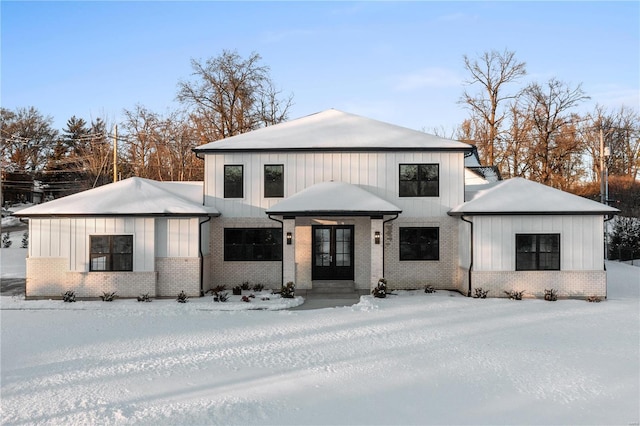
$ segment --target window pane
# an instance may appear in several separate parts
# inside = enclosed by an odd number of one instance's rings
[[[516,234],[516,270],[560,270],[560,234]]]
[[[284,165],[265,165],[264,169],[265,169],[264,175],[265,179],[264,185],[265,197],[284,197]]]
[[[113,253],[132,253],[133,240],[133,236],[113,236]]]
[[[243,165],[224,165],[224,198],[243,198]]]
[[[91,236],[91,253],[110,253],[110,240],[109,236]]]
[[[281,260],[282,256],[282,234],[281,229],[270,229],[228,228],[224,230],[224,261],[254,261]]]
[[[439,168],[438,164],[401,164],[399,176],[399,196],[404,197],[430,197],[439,195]]]
[[[439,228],[428,228],[408,227],[406,228],[400,228],[400,260],[439,260]]]
[[[91,258],[90,271],[105,271],[109,270],[108,267],[108,257],[104,255],[93,255],[92,253]]]

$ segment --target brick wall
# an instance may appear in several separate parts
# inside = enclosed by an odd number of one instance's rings
[[[489,290],[488,297],[508,297],[503,291],[525,291],[524,296],[543,298],[545,289],[554,289],[558,291],[558,297],[575,298],[585,298],[589,296],[606,297],[606,271],[496,271],[473,271],[472,276],[472,285],[474,289],[480,287],[485,290]]]
[[[175,297],[183,290],[189,297],[198,297],[200,294],[200,258],[188,257],[190,258],[156,258],[156,269],[158,273],[157,290],[157,296]]]

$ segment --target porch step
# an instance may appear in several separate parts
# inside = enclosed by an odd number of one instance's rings
[[[312,289],[307,291],[307,295],[338,295],[351,296],[360,295],[359,291],[355,289],[355,283],[352,281],[342,281],[320,280],[312,281]]]

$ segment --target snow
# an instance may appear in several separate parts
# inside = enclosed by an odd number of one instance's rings
[[[71,195],[25,209],[16,214],[26,216],[51,215],[85,215],[170,214],[197,215],[220,215],[216,208],[203,206],[202,191],[203,182],[160,182],[143,178],[134,177]]]
[[[390,424],[637,424],[640,419],[640,326],[640,268],[608,261],[609,300],[597,304],[573,299],[548,302],[541,300],[472,299],[450,292],[402,291],[383,300],[364,295],[355,306],[301,311],[285,310],[276,297],[268,302],[274,310],[246,310],[256,302],[230,302],[231,311],[220,311],[224,303],[215,303],[210,296],[179,303],[171,299],[142,303],[132,300],[63,302],[58,300],[26,301],[19,297],[0,296],[2,424],[84,424],[223,425]],[[24,252],[2,248],[2,276],[25,273],[12,263],[24,264]],[[285,301],[293,306],[301,299]]]
[[[521,178],[512,178],[510,179],[483,185],[469,186],[465,188],[465,199],[470,200],[450,210],[449,214],[456,215],[466,214],[511,213],[569,213],[610,214],[620,211],[612,207],[529,180]]]
[[[377,149],[438,149],[471,150],[470,145],[414,130],[333,109],[324,111],[294,120],[263,128],[222,140],[209,143],[195,148],[195,152],[203,152],[253,150],[264,150],[271,151],[285,149],[301,150],[308,149],[362,149],[366,150]]]
[[[328,213],[332,214],[355,213],[400,213],[401,209],[394,205],[355,185],[342,182],[329,181],[313,185],[274,205],[265,212],[269,214],[298,213]]]

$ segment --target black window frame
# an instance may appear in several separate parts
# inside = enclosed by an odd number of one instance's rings
[[[224,174],[223,178],[224,182],[224,198],[244,198],[244,166],[241,164],[230,164],[228,165],[224,165]],[[240,172],[239,182],[230,180],[232,176],[228,171],[232,168],[239,168]]]
[[[439,248],[440,244],[439,231],[439,227],[399,227],[399,261],[439,261]],[[436,242],[431,246],[431,250],[427,250],[422,246],[426,243],[419,241],[421,237],[426,238]],[[435,233],[435,239],[433,235],[429,236],[428,233]],[[410,231],[414,235],[409,235]]]
[[[439,197],[439,163],[403,163],[399,165],[399,197]],[[417,167],[415,179],[406,179],[406,173],[403,173],[403,167]],[[435,166],[435,179],[431,178],[428,169]]]
[[[561,238],[559,233],[520,233],[515,235],[515,271],[559,271],[561,268]],[[550,244],[553,251],[541,251],[541,239],[552,237],[556,240]],[[525,251],[526,246],[530,247],[534,246],[534,250]],[[525,246],[524,242],[525,238],[529,240]],[[547,266],[552,263],[551,267]]]
[[[224,228],[224,238],[223,243],[224,261],[249,261],[253,262],[272,261],[282,261],[283,244],[282,237],[282,228]],[[269,242],[269,233],[271,237],[271,242]]]
[[[264,173],[264,198],[284,198],[284,164],[265,164],[263,169]],[[272,173],[267,171],[267,168],[274,168],[277,167],[281,168],[281,169],[279,178],[275,178],[270,174]]]
[[[89,248],[89,270],[92,272],[128,272],[133,271],[133,235],[129,234],[114,234],[112,235],[90,235]],[[97,239],[106,239],[107,243],[102,245],[102,248],[109,251],[99,251]],[[97,259],[104,259],[104,267],[100,269]],[[117,241],[119,239],[127,239],[126,243],[122,244]],[[128,251],[121,251],[123,247]]]

